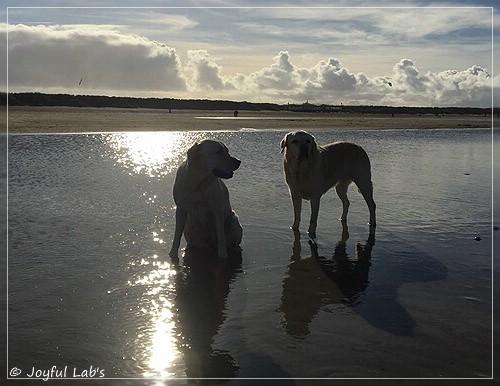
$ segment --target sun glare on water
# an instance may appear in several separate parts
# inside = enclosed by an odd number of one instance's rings
[[[129,174],[145,174],[151,177],[161,177],[175,170],[185,157],[188,148],[194,143],[203,137],[203,133],[183,132],[133,132],[131,133],[115,133],[107,135],[105,139],[113,151],[113,156],[117,162],[129,171]]]
[[[158,261],[156,254],[151,260],[143,260],[139,265],[152,266],[150,271],[145,273],[134,281],[128,282],[131,287],[144,287],[145,291],[141,313],[148,321],[147,326],[139,344],[145,348],[142,360],[143,376],[149,378],[159,378],[163,379],[175,376],[176,365],[181,358],[179,347],[179,339],[176,327],[176,314],[175,307],[172,297],[175,290],[175,283],[177,272],[169,263]]]
[[[147,378],[166,379],[182,374],[183,357],[180,350],[183,346],[179,331],[175,301],[176,283],[178,272],[174,266],[160,259],[157,254],[152,252],[129,263],[134,272],[127,284],[140,292],[140,304],[137,327],[139,332],[136,343],[137,351],[136,357],[139,361],[143,376]],[[186,157],[187,150],[196,142],[204,138],[204,133],[182,132],[133,132],[129,133],[114,133],[106,135],[103,141],[108,145],[111,158],[131,176],[147,176],[153,178],[161,178],[175,171],[180,164]],[[152,232],[155,242],[164,243],[157,231]],[[152,203],[156,197],[154,194],[150,199]]]

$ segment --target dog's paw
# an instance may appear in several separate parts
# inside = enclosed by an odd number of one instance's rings
[[[309,241],[309,242],[315,245],[317,244],[317,239],[316,232],[311,232],[313,231],[309,232],[308,231]]]

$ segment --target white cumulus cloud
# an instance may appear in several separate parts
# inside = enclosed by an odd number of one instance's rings
[[[279,103],[309,101],[319,103],[338,104],[342,103],[369,104],[444,106],[489,106],[491,99],[491,80],[488,71],[477,65],[464,70],[450,70],[437,73],[429,72],[422,74],[412,59],[402,59],[389,70],[387,75],[370,77],[363,73],[355,74],[343,66],[338,59],[332,58],[322,60],[310,67],[299,67],[293,64],[288,52],[282,51],[275,57],[271,65],[246,76],[240,74],[232,80],[243,93],[258,92],[262,101],[270,101]]]
[[[28,26],[20,24],[9,26],[8,44],[9,64],[8,72],[9,78],[9,86],[12,90],[25,87],[58,89],[71,88],[82,78],[86,88],[94,90],[143,90],[160,91],[183,90],[187,87],[181,71],[180,62],[175,50],[163,43],[152,41],[141,36],[121,33],[113,26],[73,25],[55,26]],[[5,38],[0,37],[0,41],[4,42]],[[0,35],[4,35],[4,31],[0,31]]]
[[[222,67],[212,60],[207,50],[188,50],[187,69],[192,71],[191,85],[194,90],[221,90],[229,88],[229,89],[233,88],[232,84],[223,78],[221,74]]]
[[[271,66],[252,73],[246,77],[246,81],[250,83],[251,87],[261,90],[275,90],[279,91],[284,90],[293,90],[297,85],[297,68],[291,63],[289,55],[287,51],[281,51],[278,55],[274,57],[274,62]]]
[[[409,59],[403,59],[394,66],[392,80],[391,80],[394,87],[393,94],[409,104],[421,104],[443,106],[486,106],[491,103],[491,97],[492,87],[490,75],[487,70],[479,66],[474,66],[464,70],[448,70],[436,73],[432,72],[428,72],[424,74],[420,72],[413,61]]]
[[[134,96],[163,96],[185,98],[200,98],[244,100],[259,102],[286,103],[301,103],[308,99],[311,103],[428,106],[491,106],[492,80],[487,68],[476,65],[460,69],[450,69],[438,72],[421,71],[413,59],[403,58],[377,76],[349,70],[337,57],[329,56],[307,66],[297,66],[292,59],[293,52],[281,50],[267,64],[244,73],[225,74],[223,66],[205,49],[189,49],[182,61],[175,48],[139,35],[124,32],[117,25],[42,25],[30,26],[19,24],[8,26],[9,92],[32,91],[106,94]],[[0,23],[0,49],[6,50],[7,25]],[[191,26],[183,18],[179,23]],[[231,59],[230,52],[225,59],[226,63]],[[0,72],[6,62],[0,61]],[[498,76],[493,87],[498,88]],[[82,85],[77,85],[82,78]]]

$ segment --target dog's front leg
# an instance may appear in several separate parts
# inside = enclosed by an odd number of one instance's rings
[[[293,230],[297,231],[299,228],[300,223],[301,219],[302,197],[298,193],[291,191],[290,190],[294,213],[294,221],[292,227]]]
[[[175,230],[174,237],[171,249],[168,255],[173,259],[178,259],[178,250],[180,246],[180,242],[187,220],[187,212],[184,208],[177,207],[175,216],[176,220]]]
[[[218,257],[223,258],[227,258],[227,250],[225,233],[224,218],[224,212],[221,208],[217,208],[214,212],[215,223],[216,227],[217,242],[218,252]]]
[[[311,203],[311,215],[309,227],[308,232],[309,237],[315,242],[316,236],[317,220],[318,218],[320,202],[320,197],[322,196],[314,196],[316,197],[311,197],[310,201]]]

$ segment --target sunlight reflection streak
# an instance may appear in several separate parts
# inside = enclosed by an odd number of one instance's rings
[[[141,339],[148,349],[146,356],[144,366],[148,369],[143,373],[144,377],[152,377],[167,378],[175,375],[174,369],[176,361],[181,357],[178,347],[178,338],[176,334],[176,323],[174,309],[174,304],[171,299],[172,291],[177,272],[168,262],[158,262],[156,254],[151,262],[147,259],[141,259],[154,267],[151,271],[139,277],[133,282],[128,283],[132,286],[143,286],[145,290],[141,313],[149,318],[150,332],[145,334]]]
[[[132,287],[140,287],[140,312],[142,321],[139,326],[142,332],[138,336],[137,346],[142,348],[140,357],[144,377],[157,377],[163,379],[177,375],[179,365],[182,361],[182,356],[179,350],[181,337],[177,334],[177,316],[175,310],[175,289],[177,274],[176,269],[168,263],[160,261],[157,254],[146,256],[139,256],[128,264],[136,270],[133,278],[127,283]],[[103,136],[104,142],[109,146],[111,158],[127,173],[131,176],[138,176],[154,178],[162,178],[175,171],[185,158],[188,148],[205,137],[203,132],[133,132],[131,133],[114,133]],[[156,192],[146,192],[142,195],[148,204],[154,204],[158,197]],[[159,232],[154,230],[150,233],[155,243],[165,243],[162,237],[163,227]]]
[[[109,145],[113,152],[111,156],[131,174],[145,174],[151,177],[162,177],[176,169],[185,157],[188,148],[195,142],[203,138],[203,133],[183,132],[134,132],[130,133],[113,133],[105,136],[104,141]]]

